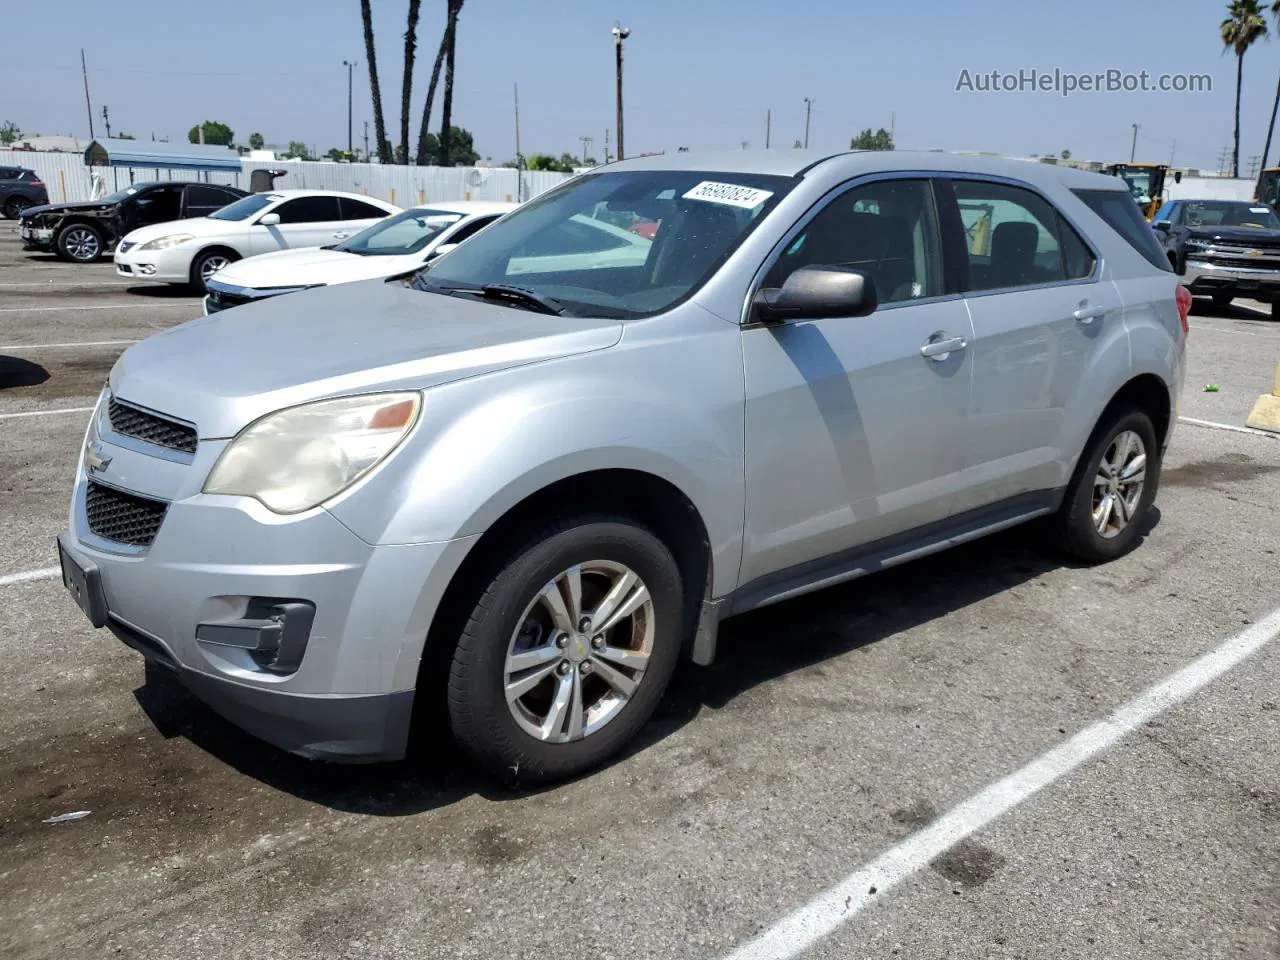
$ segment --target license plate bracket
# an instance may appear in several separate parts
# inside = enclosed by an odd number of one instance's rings
[[[82,564],[70,555],[59,538],[57,545],[63,582],[68,591],[95,628],[103,627],[107,621],[107,607],[101,583],[100,572],[96,565],[90,562]]]

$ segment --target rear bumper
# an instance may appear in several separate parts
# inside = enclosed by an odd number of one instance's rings
[[[1181,282],[1189,288],[1193,294],[1208,295],[1215,293],[1229,293],[1243,295],[1261,294],[1263,299],[1280,298],[1280,266],[1255,268],[1233,265],[1229,266],[1188,258]]]

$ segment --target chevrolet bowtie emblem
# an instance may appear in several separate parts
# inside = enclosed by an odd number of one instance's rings
[[[86,448],[84,456],[84,462],[86,469],[90,472],[103,471],[108,467],[111,461],[111,457],[102,455],[102,446],[98,443],[94,443]]]

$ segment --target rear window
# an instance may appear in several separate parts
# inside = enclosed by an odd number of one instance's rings
[[[1074,190],[1075,194],[1134,248],[1139,253],[1154,266],[1171,274],[1174,270],[1157,243],[1150,225],[1146,221],[1131,194],[1126,191],[1098,190]]]

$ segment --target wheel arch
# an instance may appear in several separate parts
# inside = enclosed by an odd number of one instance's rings
[[[195,285],[198,281],[195,271],[200,259],[211,252],[218,251],[228,253],[233,261],[243,260],[243,255],[232,246],[227,243],[219,241],[207,244],[194,253],[191,259],[188,271],[190,282]]]

